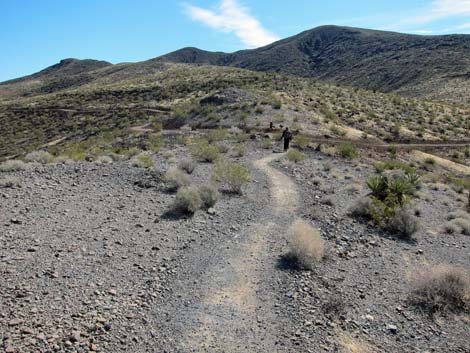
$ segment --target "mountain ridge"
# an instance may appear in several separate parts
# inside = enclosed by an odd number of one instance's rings
[[[14,96],[18,84],[24,84],[19,90],[22,95],[31,95],[56,91],[85,84],[114,71],[105,69],[109,67],[131,68],[140,74],[146,70],[153,70],[163,63],[172,63],[236,67],[254,71],[273,72],[318,79],[324,81],[388,93],[395,93],[405,96],[420,97],[465,102],[470,84],[470,35],[461,34],[437,36],[426,36],[340,26],[327,25],[318,27],[255,49],[242,50],[230,53],[208,51],[193,47],[186,47],[149,60],[130,64],[112,64],[105,61],[66,59],[35,74],[0,83],[0,98],[7,94]],[[133,71],[127,75],[134,75]]]

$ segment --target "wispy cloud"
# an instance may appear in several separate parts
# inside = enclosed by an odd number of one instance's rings
[[[463,16],[470,16],[470,0],[433,0],[430,10],[426,11],[422,14],[410,19],[413,22],[417,24],[423,24],[435,21],[452,17]]]
[[[427,7],[422,9],[419,14],[405,18],[394,24],[386,26],[383,29],[411,32],[419,34],[436,34],[453,33],[461,31],[467,31],[470,27],[470,23],[463,23],[459,24],[459,19],[467,22],[470,15],[470,0],[434,0],[428,3]],[[447,27],[443,28],[439,25],[445,23],[442,21],[446,21]],[[449,26],[448,21],[452,19],[454,26]]]
[[[279,39],[279,38],[264,28],[258,19],[251,15],[248,9],[239,4],[237,0],[222,0],[220,4],[213,10],[198,7],[188,4],[184,4],[186,12],[194,21],[198,21],[214,29],[223,31],[229,33],[233,33],[246,45],[250,47],[259,47],[273,42]]]

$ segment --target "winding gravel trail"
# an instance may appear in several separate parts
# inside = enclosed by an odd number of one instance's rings
[[[221,254],[205,254],[210,258],[204,271],[197,281],[198,285],[192,292],[185,295],[183,301],[191,303],[173,313],[179,317],[175,321],[179,322],[175,331],[182,335],[175,341],[174,351],[183,352],[292,352],[286,328],[290,327],[289,318],[283,317],[276,305],[279,300],[277,296],[282,274],[276,267],[285,239],[284,229],[293,221],[298,201],[298,197],[295,185],[289,177],[270,167],[269,163],[283,156],[278,154],[255,161],[252,166],[268,180],[270,196],[258,219],[244,230],[239,243],[225,251],[221,249]]]

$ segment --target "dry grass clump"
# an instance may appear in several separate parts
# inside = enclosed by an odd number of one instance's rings
[[[28,166],[27,164],[20,160],[8,160],[0,164],[0,172],[10,172],[21,171],[26,170]]]
[[[46,164],[50,163],[54,160],[54,156],[49,153],[50,152],[42,151],[35,151],[28,153],[23,159],[27,162],[36,162],[42,164]]]
[[[397,210],[394,215],[390,219],[387,226],[388,230],[402,239],[411,240],[413,235],[418,231],[419,227],[419,223],[417,219],[413,214],[412,210],[407,207],[405,207]]]
[[[21,185],[21,183],[19,179],[18,178],[10,177],[7,177],[0,179],[0,188],[11,188],[20,187]]]
[[[180,188],[185,186],[189,186],[190,182],[188,175],[182,171],[182,170],[175,167],[171,167],[166,173],[164,177],[166,184],[167,187],[169,191],[176,191]]]
[[[188,158],[181,160],[178,164],[178,168],[184,171],[189,174],[192,174],[196,166],[196,162],[192,159]]]
[[[468,273],[462,269],[450,266],[441,265],[430,268],[417,274],[413,280],[410,296],[411,303],[431,313],[451,311],[453,312],[466,311],[470,310],[470,283]]]
[[[448,221],[443,227],[444,232],[448,234],[459,234],[470,235],[470,214],[463,210],[458,210],[448,214],[446,218]]]
[[[175,200],[171,208],[175,211],[184,213],[189,214],[193,214],[203,206],[203,202],[200,195],[198,188],[194,186],[189,186],[187,187],[183,187],[178,190]]]
[[[460,218],[466,219],[470,219],[470,213],[467,212],[463,210],[457,210],[448,214],[446,218],[449,221]]]
[[[59,156],[55,158],[53,162],[56,164],[73,164],[74,162],[75,161],[66,156]]]
[[[290,252],[289,254],[292,259],[296,261],[299,266],[305,269],[311,270],[324,258],[325,252],[325,243],[321,236],[319,231],[304,221],[302,220],[296,220],[289,229],[290,236],[289,243]]]

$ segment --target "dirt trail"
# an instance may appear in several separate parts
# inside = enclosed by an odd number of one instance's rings
[[[182,341],[182,349],[186,352],[276,352],[285,351],[286,347],[279,347],[279,333],[283,331],[282,320],[276,317],[274,305],[275,300],[272,292],[275,287],[270,282],[278,256],[270,251],[270,242],[277,241],[282,235],[277,228],[284,228],[293,218],[298,200],[295,184],[286,176],[270,167],[269,163],[283,155],[273,155],[254,162],[254,166],[269,178],[270,191],[273,204],[267,208],[266,218],[248,228],[246,239],[228,257],[222,267],[210,269],[207,274],[204,285],[207,289],[194,313],[197,325],[187,333]]]

